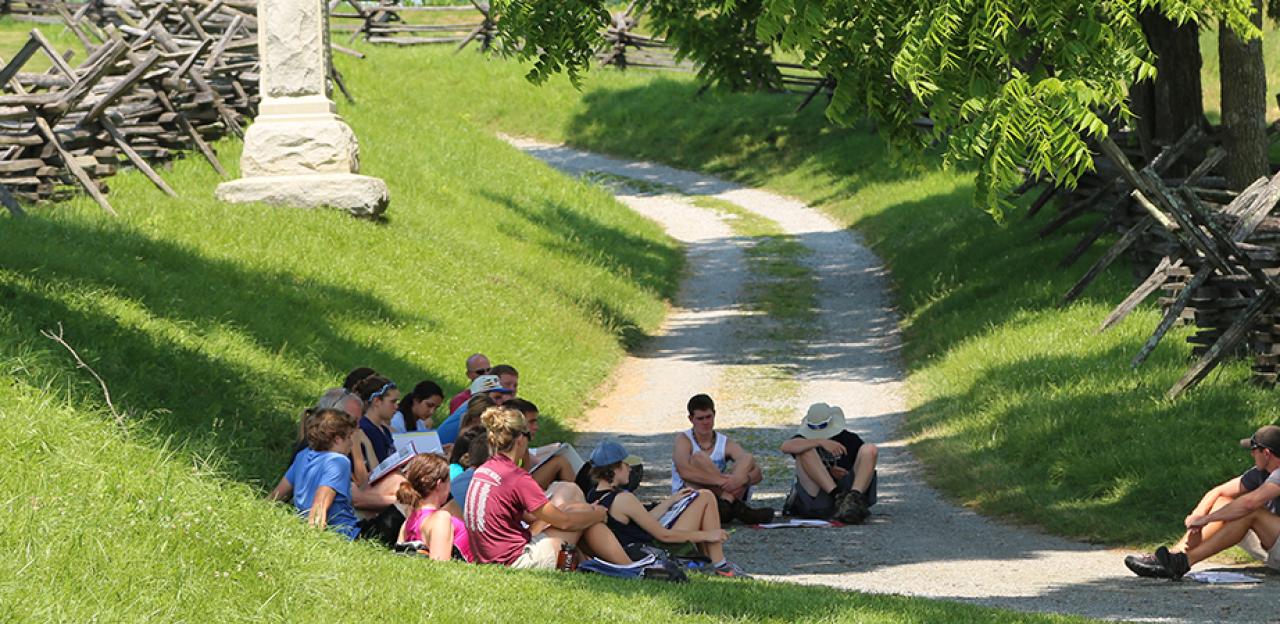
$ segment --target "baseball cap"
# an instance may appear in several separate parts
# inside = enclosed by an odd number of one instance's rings
[[[845,417],[840,407],[829,405],[825,403],[816,403],[811,405],[797,430],[797,435],[809,439],[829,439],[845,429]]]
[[[622,462],[632,465],[637,465],[641,463],[640,457],[628,454],[624,446],[614,438],[607,438],[599,443],[590,455],[589,460],[593,466],[600,467],[607,466]]]
[[[476,378],[470,386],[470,390],[473,395],[483,393],[496,391],[514,394],[513,390],[506,388],[502,386],[498,376],[494,375],[481,375]]]
[[[1246,449],[1250,449],[1255,445],[1267,448],[1275,455],[1280,456],[1280,427],[1273,425],[1268,425],[1260,428],[1249,438],[1242,439],[1239,444]]]

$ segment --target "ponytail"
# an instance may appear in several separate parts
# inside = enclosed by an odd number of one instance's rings
[[[409,460],[404,469],[404,475],[405,479],[397,489],[396,496],[397,501],[412,509],[416,508],[421,502],[437,485],[442,480],[447,483],[449,479],[449,467],[445,458],[437,454],[420,454]]]

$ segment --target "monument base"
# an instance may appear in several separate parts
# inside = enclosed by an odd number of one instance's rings
[[[222,183],[217,187],[215,195],[219,200],[232,203],[260,202],[272,205],[306,208],[327,207],[341,209],[360,217],[376,217],[385,210],[389,201],[389,193],[386,184],[380,179],[356,174],[336,173],[284,176],[269,176],[249,177]]]

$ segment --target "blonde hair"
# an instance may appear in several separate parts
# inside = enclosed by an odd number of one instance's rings
[[[481,416],[481,420],[486,430],[489,444],[494,453],[507,451],[514,447],[520,435],[528,431],[524,415],[519,411],[505,406],[497,406],[486,409]]]

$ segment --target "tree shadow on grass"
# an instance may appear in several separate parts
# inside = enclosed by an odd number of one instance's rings
[[[0,297],[12,322],[0,327],[0,342],[46,351],[33,374],[36,384],[51,380],[83,406],[100,406],[100,391],[61,349],[39,337],[38,331],[63,325],[67,339],[108,383],[118,406],[155,406],[145,425],[160,440],[167,440],[195,456],[214,458],[230,477],[248,482],[271,483],[284,469],[296,433],[296,420],[301,408],[314,402],[318,388],[313,379],[327,377],[337,382],[353,366],[369,364],[410,385],[409,375],[438,378],[436,371],[427,371],[376,345],[364,344],[340,333],[336,328],[357,318],[364,323],[409,321],[430,326],[434,322],[423,314],[411,318],[364,293],[283,272],[250,269],[121,227],[92,225],[64,219],[27,219],[8,222],[0,233]]]
[[[506,207],[512,214],[541,231],[538,245],[571,258],[574,262],[599,265],[615,274],[627,275],[632,282],[670,301],[679,289],[679,280],[675,278],[683,266],[683,256],[680,250],[662,246],[596,220],[580,211],[575,211],[550,200],[544,200],[541,207],[528,206],[505,194],[483,190],[482,195],[488,200]],[[601,324],[617,335],[625,349],[632,350],[648,337],[637,321],[606,297],[596,295],[585,301],[579,298],[578,305],[600,320]]]
[[[698,96],[699,83],[660,78],[640,86],[618,89],[596,88],[582,95],[582,111],[571,119],[565,133],[569,144],[610,154],[622,154],[721,175],[757,187],[776,177],[799,171],[815,171],[841,181],[829,190],[830,197],[815,198],[819,204],[867,183],[900,180],[918,173],[913,166],[888,166],[883,140],[867,127],[838,128],[826,120],[820,101],[796,113],[800,98],[762,97],[758,94],[709,91]]]

